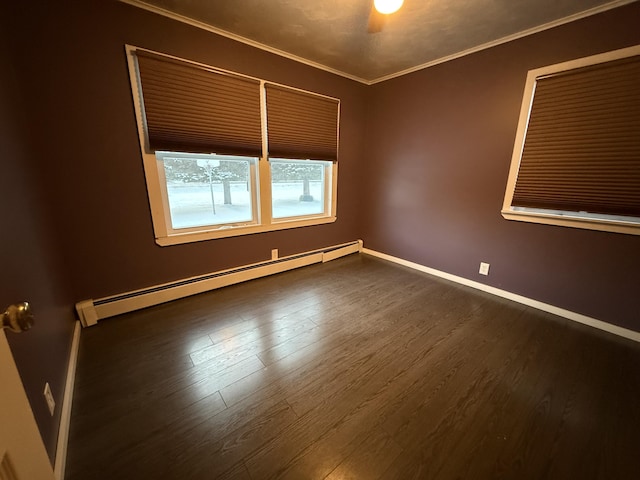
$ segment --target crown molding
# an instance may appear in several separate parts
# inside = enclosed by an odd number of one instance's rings
[[[312,67],[361,83],[367,85],[372,85],[399,77],[469,55],[550,29],[636,2],[637,0],[617,0],[529,29],[468,49],[406,69],[371,80],[362,78],[304,58],[227,31],[150,4],[142,0],[118,0],[122,3],[128,4],[213,33]]]
[[[526,30],[459,52],[404,70],[375,79],[367,82],[368,85],[379,83],[453,60],[475,53],[497,46],[572,22],[585,18],[638,1],[639,0],[616,0],[609,3],[596,7]]]
[[[120,2],[152,12],[171,19],[245,44],[280,56],[339,76],[365,84],[369,83],[367,80],[327,66],[261,43],[210,25],[170,11],[154,5],[149,4],[141,0],[119,0]]]

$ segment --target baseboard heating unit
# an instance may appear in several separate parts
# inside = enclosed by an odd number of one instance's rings
[[[362,240],[348,243],[253,264],[194,277],[104,298],[81,301],[76,304],[76,310],[83,327],[95,325],[100,320],[114,316],[212,290],[254,279],[317,263],[322,263],[354,253],[360,252],[363,246]]]

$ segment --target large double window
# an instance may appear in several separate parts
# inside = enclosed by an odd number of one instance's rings
[[[249,77],[134,47],[127,46],[127,54],[150,204],[156,240],[160,245],[167,245],[333,222],[336,218],[336,201],[339,100]]]

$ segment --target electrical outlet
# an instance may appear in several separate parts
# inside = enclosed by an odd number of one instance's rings
[[[278,249],[272,249],[271,253],[272,257],[271,259],[274,260],[278,259]]]
[[[44,394],[51,416],[55,415],[54,414],[55,407],[55,403],[49,383],[45,383]]]
[[[479,273],[482,275],[487,275],[489,274],[489,270],[490,264],[488,263],[481,262],[480,264]]]

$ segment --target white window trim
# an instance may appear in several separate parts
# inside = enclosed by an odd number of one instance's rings
[[[272,217],[271,222],[274,223],[278,223],[292,221],[305,218],[322,218],[327,216],[324,212],[331,210],[332,200],[332,179],[333,169],[325,166],[325,170],[323,174],[325,179],[324,184],[324,191],[322,192],[323,198],[323,213],[310,214],[301,216],[278,217],[276,218]],[[309,160],[289,159],[273,158],[268,161],[271,162],[281,162],[303,164]],[[324,161],[327,164],[331,162]],[[268,210],[272,213],[271,209]]]
[[[211,158],[211,154],[191,154],[179,152],[156,152],[156,155],[149,155],[155,158],[155,167],[158,171],[160,193],[160,197],[163,202],[163,210],[165,213],[165,225],[167,236],[179,235],[210,230],[205,226],[197,226],[174,229],[171,226],[170,206],[168,200],[168,191],[167,184],[162,175],[165,171],[163,166],[164,158],[158,158],[158,154],[162,157],[181,158],[186,159]],[[257,226],[259,222],[259,212],[257,207],[258,201],[258,194],[251,197],[251,206],[253,214],[253,219],[235,224],[212,225],[211,228],[216,229],[222,229]],[[249,162],[251,191],[257,191],[258,187],[257,176],[258,163],[256,157],[237,157],[224,155],[216,156],[219,160],[233,160],[246,158]]]
[[[261,79],[261,103],[263,155],[257,160],[257,172],[256,193],[253,201],[259,205],[254,211],[258,224],[230,226],[232,225],[197,227],[197,231],[193,229],[172,230],[168,197],[164,175],[164,169],[154,153],[148,153],[145,148],[146,140],[146,120],[138,88],[140,81],[133,55],[136,50],[152,51],[129,45],[125,45],[132,94],[138,129],[138,135],[144,169],[155,240],[158,245],[165,246],[274,231],[334,223],[337,219],[337,189],[338,167],[337,162],[332,163],[329,182],[325,182],[325,196],[330,206],[330,213],[310,216],[273,219],[271,213],[271,181],[269,160],[265,154],[267,150],[266,119],[266,96],[264,87],[265,81]],[[227,73],[231,72],[203,64],[156,52],[151,52],[160,55]],[[232,74],[254,78],[234,72]],[[299,89],[285,85],[288,88]]]
[[[513,197],[530,114],[534,98],[536,79],[542,76],[620,59],[640,54],[640,45],[635,46],[547,66],[529,71],[527,76],[514,147],[503,205],[501,212],[503,218],[510,220],[612,232],[640,235],[640,223],[630,220],[609,218],[603,215],[601,219],[594,216],[583,217],[578,214],[573,215],[569,212],[557,212],[529,209],[522,209],[512,206]]]

